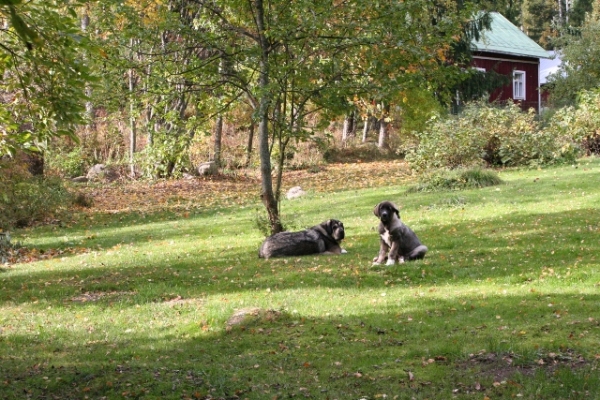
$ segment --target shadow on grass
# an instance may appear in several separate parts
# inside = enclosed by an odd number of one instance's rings
[[[457,394],[496,398],[567,398],[596,397],[600,395],[600,378],[592,371],[598,366],[592,354],[580,354],[577,350],[583,342],[594,341],[599,329],[598,321],[588,320],[578,313],[581,301],[579,293],[529,293],[519,296],[500,296],[483,299],[476,294],[458,299],[434,296],[402,301],[388,301],[358,315],[317,318],[285,311],[274,311],[267,317],[249,318],[229,330],[223,329],[226,321],[216,321],[217,327],[210,327],[195,319],[195,305],[175,304],[171,310],[183,318],[180,326],[157,326],[157,321],[148,321],[148,331],[130,331],[125,323],[118,335],[100,323],[84,334],[67,328],[51,335],[41,329],[28,335],[3,336],[0,342],[0,386],[5,399],[34,398],[78,399],[83,398],[147,398],[254,399],[300,397],[325,398],[375,398],[384,394],[401,398],[451,398]],[[547,307],[547,295],[564,309],[574,313],[557,319],[555,311]],[[584,299],[589,305],[598,304],[600,295],[592,294]],[[13,352],[24,345],[28,353]]]

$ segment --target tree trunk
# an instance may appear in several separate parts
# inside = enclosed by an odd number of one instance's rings
[[[345,143],[349,137],[353,137],[356,136],[356,118],[355,111],[352,111],[352,112],[346,115],[344,121],[343,129],[342,134],[342,142]]]
[[[383,148],[387,146],[388,144],[388,124],[386,120],[388,118],[389,114],[389,105],[385,105],[383,108],[382,116],[380,120],[379,138],[378,145],[379,148]]]
[[[136,97],[134,93],[137,83],[133,68],[130,68],[128,72],[128,87],[130,95],[130,114],[129,118],[130,128],[130,146],[129,150],[130,172],[130,176],[134,179],[136,175],[135,170],[135,163],[134,159],[137,146],[137,127],[135,115],[135,101]],[[130,40],[131,50],[131,61],[134,62],[134,54],[133,50],[136,42],[135,38]]]
[[[346,142],[350,134],[351,126],[352,122],[351,121],[351,115],[347,114],[344,119],[343,125],[342,136],[342,144],[344,145]]]
[[[86,136],[91,136],[91,131],[95,128],[94,124],[95,112],[93,104],[90,100],[87,100],[85,103],[87,124],[84,129]],[[86,9],[81,19],[81,28],[83,32],[86,32],[90,22],[90,19],[88,14],[88,10]],[[87,98],[90,99],[92,95],[92,89],[90,85],[86,83],[85,92]],[[84,56],[86,60],[86,62],[88,57]]]
[[[254,130],[255,128],[254,123],[250,123],[248,137],[246,155],[245,165],[247,168],[250,164],[251,160],[253,143],[254,135]]]
[[[352,124],[351,122],[350,136],[355,137],[356,137],[357,127],[358,123],[357,122],[357,114],[356,110],[354,110],[351,115],[352,121],[351,119]]]
[[[129,151],[130,169],[130,174],[132,178],[135,178],[135,163],[134,159],[137,145],[137,131],[135,115],[135,103],[133,94],[135,87],[135,81],[133,75],[133,71],[131,68],[129,71],[129,89],[131,97],[130,102],[130,147]]]
[[[223,122],[223,118],[220,114],[217,118],[215,125],[214,138],[214,161],[217,167],[217,168],[221,167],[221,152],[222,138]]]
[[[364,123],[362,139],[362,143],[366,143],[368,131],[369,129],[370,117],[368,116],[364,118]]]
[[[261,190],[261,199],[266,208],[272,234],[283,231],[283,227],[279,217],[278,203],[273,192],[269,146],[269,141],[268,114],[271,98],[269,91],[269,44],[265,36],[264,11],[263,0],[255,0],[256,14],[256,20],[259,36],[259,43],[261,50],[261,57],[259,63],[259,79],[258,84],[260,93],[259,108],[259,123],[258,127],[259,143],[260,167],[262,181]]]
[[[220,113],[217,118],[215,123],[214,140],[214,161],[217,167],[217,168],[221,167],[221,157],[222,141],[223,121],[223,117]],[[222,76],[224,81],[228,71],[228,65],[225,54],[224,52],[221,56],[219,64],[219,72]],[[222,95],[218,95],[218,98],[221,99]]]

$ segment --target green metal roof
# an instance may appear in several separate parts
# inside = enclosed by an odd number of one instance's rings
[[[550,54],[502,15],[496,12],[491,12],[490,15],[492,19],[491,25],[491,29],[484,31],[478,41],[472,41],[477,51],[506,54],[538,58],[550,58]]]

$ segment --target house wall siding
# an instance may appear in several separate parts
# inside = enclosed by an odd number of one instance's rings
[[[538,93],[539,69],[539,59],[535,58],[520,58],[502,54],[480,53],[473,56],[472,67],[484,68],[487,72],[493,70],[502,75],[512,76],[514,70],[524,71],[526,78],[525,82],[526,98],[518,101],[524,111],[533,108],[539,112],[539,97]],[[511,84],[497,89],[490,95],[489,101],[505,102],[505,101],[513,98],[512,79]]]

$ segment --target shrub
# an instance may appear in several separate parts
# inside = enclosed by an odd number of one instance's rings
[[[343,163],[360,161],[365,162],[375,161],[385,159],[392,159],[397,158],[394,152],[387,149],[380,149],[376,143],[369,142],[365,143],[361,143],[358,138],[350,138],[345,147],[341,148],[331,147],[324,153],[324,160],[329,163]]]
[[[577,107],[565,107],[557,110],[549,121],[546,129],[552,132],[558,133],[559,137],[563,138],[560,149],[564,153],[577,155],[580,150],[588,154],[600,154],[600,89],[589,91],[584,91],[579,94],[578,99]]]
[[[559,148],[559,141],[555,134],[549,131],[541,129],[537,121],[537,116],[534,109],[530,109],[527,113],[522,112],[519,106],[512,103],[504,108],[494,108],[488,119],[483,122],[489,134],[486,150],[486,160],[490,165],[503,166],[541,165],[564,161],[557,151]]]
[[[406,159],[415,170],[422,171],[429,169],[470,167],[486,165],[505,166],[539,165],[570,161],[576,153],[576,149],[567,147],[571,141],[570,136],[550,129],[542,129],[537,121],[534,110],[524,113],[517,104],[509,103],[503,108],[480,102],[467,105],[462,114],[444,119],[436,118],[431,120],[426,130],[416,134],[421,142],[407,154]]]
[[[54,147],[47,150],[44,155],[46,167],[53,172],[64,177],[75,177],[85,175],[86,162],[83,148],[80,146],[76,146],[70,150]]]
[[[432,117],[424,131],[415,133],[419,140],[419,145],[407,152],[406,159],[414,170],[423,171],[428,169],[453,168],[482,165],[485,152],[484,148],[486,144],[485,135],[478,121],[479,116],[477,108],[470,107],[460,116],[450,116],[444,119],[437,116]]]
[[[448,190],[460,190],[485,187],[498,185],[504,183],[495,171],[487,169],[478,168],[468,169],[461,168],[453,170],[438,170],[432,173],[421,175],[420,181],[417,185],[409,187],[408,192],[430,192]]]
[[[15,227],[22,227],[54,217],[63,210],[63,205],[70,204],[71,196],[63,185],[61,180],[55,177],[45,178],[31,177],[25,166],[9,159],[0,163],[0,230],[8,230]]]
[[[74,195],[72,200],[72,204],[79,207],[86,208],[90,208],[94,205],[94,201],[92,197],[84,193],[81,193],[81,192]]]
[[[136,163],[140,168],[144,177],[152,178],[180,177],[183,172],[191,168],[191,164],[188,151],[191,139],[186,135],[179,136],[163,132],[155,133],[153,144],[145,148],[142,152],[136,153]]]

